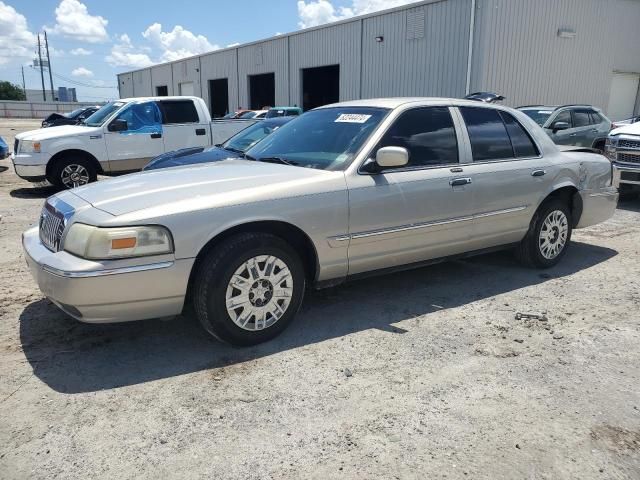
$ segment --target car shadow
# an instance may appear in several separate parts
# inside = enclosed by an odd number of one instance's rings
[[[92,325],[80,323],[65,315],[47,300],[39,300],[27,306],[20,316],[20,336],[23,350],[36,376],[56,391],[67,393],[90,392],[132,385],[199,371],[231,366],[277,353],[371,329],[378,329],[393,335],[407,333],[393,324],[418,316],[432,313],[561,277],[592,267],[617,255],[616,251],[603,247],[574,242],[563,261],[556,267],[543,271],[526,269],[517,264],[509,252],[502,252],[349,283],[326,290],[308,292],[303,307],[295,321],[281,336],[267,343],[249,348],[235,348],[210,339],[194,319],[182,317],[169,321],[155,320],[109,325]],[[363,305],[369,306],[363,314]]]
[[[9,167],[0,165],[0,173],[1,173],[8,170]]]
[[[10,191],[10,196],[15,198],[26,199],[48,198],[50,196],[61,191],[58,187],[48,185],[44,186],[39,186],[23,188],[18,188]]]

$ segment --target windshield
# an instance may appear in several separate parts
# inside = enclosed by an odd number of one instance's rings
[[[552,110],[527,109],[520,110],[531,118],[537,123],[541,126],[543,126],[553,112]]]
[[[80,108],[75,110],[74,110],[71,112],[64,114],[67,118],[73,118],[79,115],[80,115],[80,113],[84,111],[84,108]]]
[[[281,126],[280,124],[276,124],[263,122],[259,122],[245,129],[225,142],[222,147],[229,150],[244,152]]]
[[[115,112],[125,105],[125,102],[117,101],[108,103],[99,109],[93,114],[85,120],[84,125],[94,127],[102,126],[109,117]]]
[[[239,118],[244,119],[249,119],[254,118],[257,114],[258,113],[254,111],[250,111],[242,114]]]
[[[264,140],[247,151],[247,156],[260,160],[279,159],[296,166],[328,170],[342,170],[350,163],[363,144],[388,113],[388,109],[365,107],[335,107],[315,110],[308,112],[280,128]]]

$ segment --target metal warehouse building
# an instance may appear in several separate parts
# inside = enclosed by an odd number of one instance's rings
[[[307,109],[335,101],[390,96],[432,96],[461,97],[473,91],[494,91],[506,96],[508,105],[588,103],[600,107],[614,119],[625,118],[640,111],[640,0],[427,0],[405,6],[275,37],[118,75],[120,97],[193,94],[203,98],[216,118],[241,107],[254,109],[276,105],[297,105]]]

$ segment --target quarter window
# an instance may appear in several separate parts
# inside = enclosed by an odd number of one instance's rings
[[[397,146],[406,148],[409,153],[409,167],[414,167],[447,164],[458,163],[458,147],[455,129],[448,107],[428,107],[413,109],[403,113],[395,122],[385,134],[378,147]]]
[[[471,144],[473,157],[474,161],[492,160],[496,160],[513,158],[514,154],[510,138],[504,123],[497,110],[491,108],[459,107],[466,124]]]
[[[198,114],[193,101],[187,100],[178,100],[174,101],[159,101],[163,116],[163,124],[174,124],[195,123],[199,122]]]
[[[529,134],[515,118],[510,114],[504,111],[500,111],[500,116],[502,117],[512,144],[513,150],[515,157],[534,157],[539,155],[539,152]]]

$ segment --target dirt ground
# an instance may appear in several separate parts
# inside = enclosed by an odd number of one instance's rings
[[[63,314],[40,294],[26,269],[19,234],[37,219],[43,200],[52,190],[35,188],[16,177],[7,158],[0,165],[0,197],[0,477],[5,479],[46,478],[370,479],[640,479],[640,201],[622,203],[613,219],[601,225],[577,232],[562,264],[546,272],[523,269],[505,252],[367,280],[308,294],[298,320],[278,339],[255,348],[235,349],[208,339],[193,320],[152,321],[102,326],[83,325]],[[12,145],[12,135],[37,123],[0,121],[0,134]],[[514,319],[517,312],[546,312],[548,321]]]

